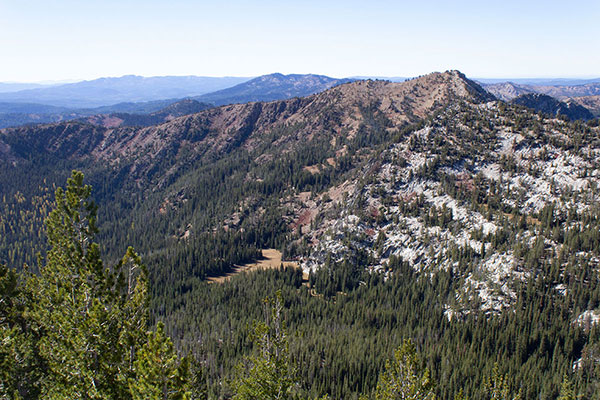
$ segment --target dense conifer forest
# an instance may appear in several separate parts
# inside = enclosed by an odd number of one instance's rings
[[[100,258],[98,245],[92,241],[96,230],[96,205],[89,201],[91,187],[83,185],[83,174],[73,172],[66,190],[58,189],[46,223],[50,247],[38,275],[2,267],[0,281],[2,312],[0,322],[3,346],[0,360],[4,398],[101,398],[287,398],[327,396],[348,399],[372,396],[377,399],[400,398],[399,391],[410,390],[415,398],[518,398],[567,398],[568,390],[590,399],[598,390],[596,356],[598,345],[598,327],[563,323],[571,309],[599,302],[598,277],[592,274],[582,282],[595,290],[576,290],[557,297],[550,269],[522,284],[514,311],[495,316],[473,313],[449,321],[444,314],[444,304],[454,285],[452,273],[441,271],[431,276],[419,275],[406,263],[396,258],[389,263],[390,277],[365,272],[360,260],[328,265],[310,277],[310,288],[303,284],[301,270],[291,268],[240,275],[223,284],[202,283],[182,296],[195,299],[178,304],[163,301],[164,308],[149,315],[145,268],[131,247],[115,266],[105,265]],[[180,354],[187,356],[180,359],[170,339],[165,334],[164,317]],[[270,301],[264,302],[265,293],[278,291]],[[284,391],[278,394],[264,394],[266,390]],[[578,360],[580,367],[573,371],[573,363]]]
[[[0,333],[0,394],[5,398],[360,399],[548,399],[595,398],[600,391],[599,371],[600,333],[595,312],[599,306],[600,211],[597,200],[599,131],[597,122],[566,122],[504,103],[451,97],[447,107],[404,118],[415,102],[429,93],[418,78],[406,85],[413,100],[384,109],[380,98],[353,106],[356,113],[347,118],[335,106],[355,90],[391,90],[385,82],[360,82],[306,99],[225,107],[182,118],[158,128],[105,130],[86,124],[72,123],[1,132],[0,141],[11,148],[0,156]],[[263,249],[278,249],[288,261],[310,260],[318,265],[305,280],[300,269],[290,267],[239,274],[217,285],[206,280],[233,271],[233,267],[260,259]],[[141,132],[159,137],[160,152],[143,149],[109,161],[87,154],[103,136],[123,142]],[[248,112],[223,138],[207,121],[217,112]],[[424,251],[415,258],[399,251],[415,245]],[[515,269],[508,279],[494,277],[505,266]],[[271,122],[288,112],[297,118],[277,125]],[[498,270],[485,269],[490,260],[500,260]],[[304,106],[312,113],[297,115]],[[447,75],[462,82],[458,73]]]

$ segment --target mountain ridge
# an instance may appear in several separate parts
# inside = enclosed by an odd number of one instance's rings
[[[526,215],[533,221],[550,201],[567,206],[556,193],[567,193],[571,185],[584,190],[592,186],[597,174],[583,172],[594,168],[593,155],[599,152],[593,143],[598,127],[576,128],[560,120],[545,118],[521,108],[502,103],[458,71],[446,71],[398,83],[382,81],[354,81],[305,97],[279,101],[235,104],[212,108],[149,127],[104,127],[74,122],[0,130],[1,158],[17,166],[43,154],[77,163],[91,158],[94,165],[112,169],[122,180],[153,196],[166,191],[159,209],[178,211],[184,198],[190,200],[195,186],[176,189],[178,182],[189,182],[196,168],[210,173],[216,164],[228,169],[232,163],[242,163],[240,184],[255,188],[267,182],[283,192],[278,205],[288,211],[281,219],[301,236],[287,243],[286,254],[298,254],[299,239],[312,244],[303,250],[303,268],[313,271],[330,256],[354,258],[365,246],[374,261],[373,268],[382,269],[391,254],[396,254],[417,268],[431,267],[433,260],[425,256],[428,251],[448,257],[448,248],[471,248],[483,271],[496,270],[500,279],[518,282],[524,278],[516,251],[491,253],[490,240],[501,231],[506,215]],[[261,202],[252,195],[247,199],[243,190],[236,195],[246,216],[237,210],[210,228],[236,232],[244,218],[253,221],[261,220]],[[513,301],[515,290],[511,285],[494,296],[487,282],[473,276],[468,278],[488,310],[498,312]],[[480,187],[490,191],[486,196],[505,196],[493,199],[495,214],[485,213],[479,200],[468,200]],[[275,172],[283,168],[295,171],[291,181],[282,180]],[[428,231],[438,239],[428,241],[409,232]],[[452,221],[450,231],[434,228],[441,221]],[[448,316],[459,315],[464,304],[458,302]],[[378,236],[382,236],[381,250],[372,250]],[[586,128],[586,137],[566,132]],[[463,299],[473,299],[473,292],[465,289]],[[395,227],[388,224],[395,218],[405,222]],[[521,189],[511,192],[502,181]],[[304,190],[309,187],[316,192],[311,198]],[[418,214],[429,206],[431,216]],[[340,240],[351,235],[350,245]],[[511,266],[498,270],[504,261]]]
[[[271,74],[262,76],[220,91],[210,93],[203,96],[189,96],[192,100],[219,105],[257,101],[270,101],[296,97],[302,97],[325,90],[335,85],[351,81],[347,79],[336,79],[320,75],[302,74],[285,75],[281,74]],[[135,103],[126,102],[89,109],[71,109],[62,107],[48,106],[41,104],[13,103],[0,103],[0,128],[22,125],[29,123],[47,123],[89,117],[93,120],[99,121],[109,117],[103,116],[94,116],[95,114],[136,113],[148,114],[157,111],[172,103],[184,101],[187,99],[173,99],[169,100],[158,100]],[[140,116],[121,116],[129,120],[146,121],[141,125],[149,125],[153,118]],[[115,118],[110,123],[114,123],[119,117]],[[141,77],[131,77],[137,79]]]
[[[521,84],[510,82],[504,82],[492,84],[483,84],[484,88],[502,100],[509,101],[520,95],[534,92],[544,94],[562,100],[575,97],[598,95],[600,94],[600,82],[594,82],[578,85],[543,85]]]
[[[594,118],[594,115],[585,107],[579,104],[575,100],[560,101],[550,96],[538,93],[526,93],[528,94],[523,94],[511,100],[511,103],[524,106],[540,112],[546,113],[550,115],[563,116],[573,120],[589,120]]]
[[[570,203],[562,199],[572,186],[584,191],[593,186],[598,174],[593,159],[600,150],[594,144],[599,129],[593,125],[576,127],[554,117],[550,119],[498,100],[458,71],[434,73],[400,83],[355,80],[307,97],[276,101],[226,105],[175,118],[159,125],[146,127],[104,127],[78,121],[0,130],[0,156],[14,167],[28,164],[32,158],[43,157],[73,163],[87,162],[114,175],[120,186],[152,196],[154,207],[172,218],[187,209],[176,237],[204,234],[206,229],[239,232],[243,221],[251,225],[264,218],[265,206],[253,190],[281,193],[275,207],[282,232],[291,229],[297,233],[283,247],[288,257],[301,255],[303,268],[313,272],[328,259],[356,258],[363,250],[372,255],[372,268],[385,270],[385,262],[393,253],[420,270],[435,265],[427,252],[443,257],[435,263],[448,266],[451,248],[471,252],[482,273],[498,275],[488,282],[472,275],[465,275],[464,291],[449,313],[448,318],[470,312],[464,303],[480,296],[487,312],[498,312],[510,305],[515,295],[515,286],[525,278],[518,250],[501,251],[490,245],[508,224],[506,215],[527,216],[525,223],[539,219],[545,207],[554,201],[565,214]],[[197,210],[184,207],[199,189],[192,176],[201,170],[210,186],[217,166],[241,187],[206,201],[234,201],[235,208],[207,222],[198,222]],[[474,194],[482,189],[489,198],[483,206]],[[533,241],[537,233],[532,227],[520,240]],[[491,288],[502,282],[513,282],[494,294]],[[582,209],[593,207],[594,194],[590,194]],[[397,226],[388,225],[394,218],[404,222]],[[279,174],[292,172],[292,178],[282,178]],[[410,232],[430,232],[425,237]],[[423,215],[421,209],[429,209],[431,214]]]
[[[347,128],[353,136],[358,128],[358,123],[352,119],[350,114],[358,113],[360,107],[369,106],[380,98],[386,99],[377,106],[379,111],[391,118],[394,124],[406,124],[424,117],[432,110],[454,97],[465,98],[471,96],[477,101],[490,101],[494,98],[456,70],[444,73],[435,73],[401,83],[395,83],[383,81],[359,81],[342,84],[326,91],[302,98],[264,103],[233,104],[212,109],[196,114],[180,117],[159,126],[140,129],[104,130],[73,122],[40,126],[39,131],[61,132],[68,144],[77,139],[70,137],[79,129],[85,132],[95,131],[94,137],[104,136],[103,142],[98,142],[93,154],[98,157],[111,158],[145,148],[151,143],[154,150],[162,149],[165,144],[157,138],[164,136],[170,137],[175,132],[204,131],[235,132],[239,135],[227,140],[223,137],[214,141],[215,151],[225,147],[228,142],[249,139],[243,137],[244,127],[249,123],[253,130],[259,131],[270,124],[285,122],[289,124],[307,124],[302,130],[308,135],[323,122],[305,118],[297,113],[301,110],[307,115],[319,114],[321,109],[331,107],[337,109],[339,114],[336,122],[342,122],[333,128],[340,132]],[[26,135],[32,128],[7,128],[4,132],[13,132],[17,135]],[[60,150],[61,144],[53,144],[47,148]],[[119,141],[111,138],[124,135]],[[116,145],[114,153],[109,153],[111,148]]]
[[[97,114],[82,118],[81,120],[92,124],[112,128],[124,126],[147,126],[158,125],[184,115],[193,114],[212,107],[212,105],[200,102],[190,99],[184,99],[171,104],[159,110],[144,114],[136,114],[121,112],[106,114]]]
[[[293,352],[309,361],[300,368],[306,381],[319,383],[315,396],[351,376],[353,388],[340,390],[338,398],[354,398],[364,385],[363,374],[348,374],[345,365],[352,364],[364,372],[384,361],[371,361],[367,369],[364,354],[389,351],[389,338],[399,335],[420,338],[435,377],[452,376],[439,386],[444,398],[454,398],[458,386],[477,394],[485,375],[497,363],[512,371],[516,382],[526,382],[526,398],[556,399],[565,369],[579,375],[597,362],[593,353],[599,344],[595,326],[600,305],[600,206],[600,128],[597,121],[571,122],[496,99],[456,70],[426,75],[400,84],[380,81],[353,81],[304,98],[219,106],[148,127],[102,127],[79,121],[0,130],[0,186],[5,202],[0,205],[0,260],[10,265],[35,265],[35,254],[47,249],[38,236],[53,190],[73,168],[83,170],[99,205],[99,241],[108,262],[118,263],[126,245],[133,245],[148,267],[153,315],[163,320],[182,353],[204,354],[215,391],[237,360],[226,354],[240,355],[249,313],[260,312],[259,302],[249,305],[249,290],[262,296],[276,284],[292,305],[290,329],[299,331]],[[231,272],[232,267],[260,258],[261,249],[278,249],[286,260],[293,259],[309,277],[304,287],[300,270],[267,271],[233,278],[231,284],[209,285],[205,279]],[[595,381],[585,386],[586,393],[597,393]],[[327,318],[316,326],[314,316]]]
[[[100,78],[93,80],[48,87],[24,90],[10,93],[0,93],[0,101],[7,102],[31,102],[71,108],[90,108],[125,102],[135,102],[189,97],[233,86],[251,78],[225,77],[221,78],[188,76],[143,77],[134,75],[128,75],[116,78]]]

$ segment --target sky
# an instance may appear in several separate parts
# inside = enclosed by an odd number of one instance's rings
[[[271,73],[317,73],[339,78],[353,76],[412,77],[435,71],[458,69],[470,77],[489,78],[600,78],[600,1],[509,0],[449,1],[416,0],[377,1],[278,0],[274,1],[130,0],[0,0],[0,82],[28,82],[95,79],[101,77],[132,74],[146,76],[179,75],[217,76],[256,76]]]

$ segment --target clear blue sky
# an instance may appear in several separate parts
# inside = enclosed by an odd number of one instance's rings
[[[78,80],[129,74],[148,76],[162,75],[253,76],[274,72],[291,73],[317,73],[338,77],[362,75],[377,76],[415,76],[438,70],[458,69],[472,77],[600,77],[600,1],[509,0],[451,1],[352,1],[300,1],[278,0],[274,1],[110,0],[0,0],[0,81]]]

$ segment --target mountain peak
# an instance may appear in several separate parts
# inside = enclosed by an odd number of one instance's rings
[[[233,87],[196,97],[198,101],[212,103],[216,105],[220,105],[260,101],[264,101],[281,100],[294,97],[302,97],[317,93],[343,83],[349,82],[349,79],[337,79],[321,75],[307,74],[294,74],[286,75],[279,73],[274,73],[261,76],[242,83]]]
[[[458,71],[448,71],[444,72],[435,72],[402,82],[394,82],[379,80],[367,80],[357,81],[335,87],[324,94],[324,96],[333,96],[341,109],[350,109],[358,106],[362,107],[375,104],[379,111],[390,117],[395,123],[412,122],[425,117],[433,110],[456,99],[460,99],[474,103],[492,101],[496,99],[476,83],[468,79]]]
[[[229,105],[201,111],[206,106],[193,100],[187,100],[146,117],[166,124],[140,129],[121,128],[117,131],[105,131],[85,125],[75,128],[64,125],[44,126],[33,129],[23,128],[23,132],[39,131],[33,137],[46,137],[50,140],[46,147],[50,151],[61,148],[66,152],[76,152],[72,147],[76,142],[77,130],[88,136],[90,130],[95,131],[93,143],[88,141],[80,154],[84,152],[102,158],[115,158],[151,147],[148,157],[153,158],[173,140],[188,140],[185,135],[195,132],[215,132],[206,138],[196,139],[208,146],[204,151],[219,154],[240,146],[254,147],[261,133],[275,130],[286,126],[297,125],[292,142],[300,143],[317,135],[334,135],[326,140],[341,136],[350,139],[360,134],[361,126],[373,123],[373,118],[383,121],[379,129],[395,129],[420,120],[457,100],[476,104],[495,99],[458,70],[432,73],[400,83],[373,80],[348,82],[326,77],[326,84],[315,84],[313,76],[306,76],[297,82],[291,81],[284,74],[281,85],[294,93],[330,88],[300,99],[279,100],[266,103],[250,103]],[[259,92],[261,87],[255,79],[238,86],[236,90],[248,97]],[[125,114],[94,121],[99,125],[114,128],[123,124]],[[221,92],[230,99],[236,92],[232,88]],[[279,87],[279,93],[286,92]]]

